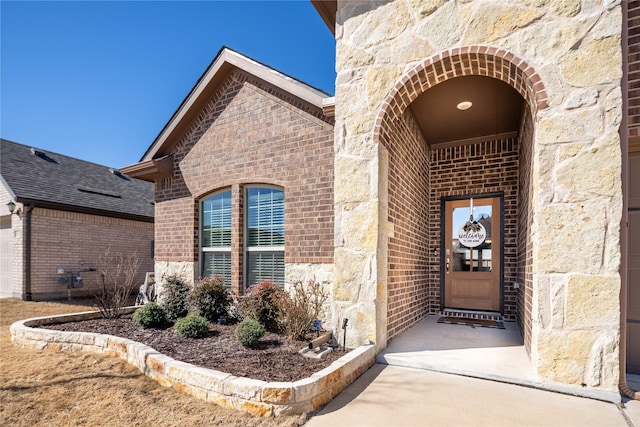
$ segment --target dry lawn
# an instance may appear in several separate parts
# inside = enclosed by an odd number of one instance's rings
[[[306,416],[297,416],[266,419],[254,417],[248,414],[229,410],[197,400],[190,396],[162,387],[157,383],[141,374],[137,369],[120,359],[89,353],[69,353],[15,348],[10,341],[9,326],[15,321],[27,318],[87,310],[91,307],[49,302],[26,302],[15,299],[0,299],[0,426],[100,426],[107,425],[130,426],[301,426],[306,420]]]

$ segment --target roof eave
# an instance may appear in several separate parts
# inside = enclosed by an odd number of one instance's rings
[[[16,197],[16,202],[21,203],[26,206],[63,211],[79,213],[114,218],[124,219],[152,223],[154,222],[154,216],[134,214],[123,212],[92,208],[74,205],[63,204],[59,203],[21,197]]]
[[[331,98],[326,98],[323,100],[323,104],[322,108],[323,110],[323,114],[328,117],[335,117],[335,97],[329,97]]]
[[[143,161],[120,169],[120,172],[132,178],[140,179],[145,181],[154,182],[155,180],[172,176],[173,172],[173,156],[166,156],[162,158]]]
[[[337,5],[337,1],[333,0],[311,0],[312,5],[313,5],[333,35],[335,36],[336,19]]]

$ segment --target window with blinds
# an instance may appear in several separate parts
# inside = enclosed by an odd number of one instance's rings
[[[284,286],[284,191],[278,188],[262,187],[249,187],[246,191],[247,218],[246,229],[247,242],[246,249],[246,258],[247,270],[245,287],[249,287],[263,280],[268,280]]]
[[[201,276],[209,278],[218,276],[224,279],[225,286],[231,287],[231,191],[228,190],[217,193],[203,201],[201,205]]]

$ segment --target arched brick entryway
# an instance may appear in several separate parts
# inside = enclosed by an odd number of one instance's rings
[[[482,181],[478,187],[468,186],[462,191],[479,194],[497,192],[505,195],[505,217],[513,218],[505,236],[505,255],[510,261],[505,272],[505,317],[509,320],[518,320],[525,336],[525,344],[529,347],[531,310],[530,227],[531,218],[529,214],[534,123],[537,112],[548,107],[546,90],[539,76],[532,67],[509,52],[485,46],[470,46],[443,52],[416,65],[399,80],[387,96],[376,119],[373,138],[387,153],[383,158],[388,158],[387,176],[380,176],[380,188],[386,189],[388,203],[381,203],[382,217],[388,217],[393,226],[393,233],[380,236],[380,244],[386,245],[387,269],[383,282],[387,283],[387,309],[383,327],[390,339],[404,331],[427,314],[435,314],[440,304],[439,199],[442,195],[455,196],[456,192],[436,190],[436,180],[431,176],[439,176],[455,182],[455,165],[475,161],[474,167],[490,167],[497,172],[494,181]],[[418,97],[439,83],[462,76],[481,76],[497,79],[514,88],[524,98],[525,106],[517,136],[492,139],[434,151],[425,142],[418,125],[408,108]],[[515,281],[523,285],[516,290]]]

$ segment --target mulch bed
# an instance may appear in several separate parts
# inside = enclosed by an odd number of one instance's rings
[[[171,326],[161,329],[144,328],[136,324],[130,315],[115,319],[97,319],[43,326],[45,328],[64,331],[91,332],[112,335],[133,340],[144,344],[174,359],[238,376],[271,382],[276,381],[280,382],[295,381],[305,378],[326,367],[346,353],[341,349],[336,349],[320,359],[311,359],[297,354],[300,349],[307,347],[307,341],[295,341],[274,333],[267,333],[260,341],[256,348],[247,348],[240,344],[234,334],[236,325],[211,325],[209,333],[207,337],[197,339],[181,338]],[[309,335],[311,340],[316,335]]]

